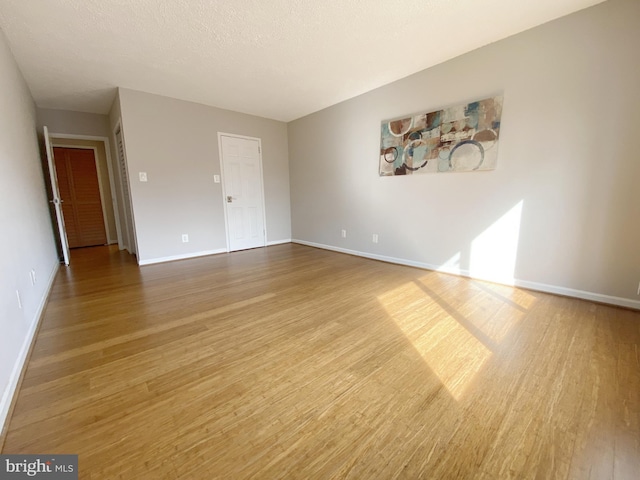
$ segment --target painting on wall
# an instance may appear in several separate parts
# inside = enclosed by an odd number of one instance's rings
[[[503,97],[499,96],[429,113],[383,122],[381,127],[380,163],[379,176],[405,175],[419,173],[465,172],[472,171],[491,170],[496,168]]]

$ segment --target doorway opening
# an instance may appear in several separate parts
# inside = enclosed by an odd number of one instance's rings
[[[120,185],[113,172],[119,173],[112,164],[113,154],[107,137],[54,133],[44,127],[44,140],[43,144],[48,162],[49,180],[47,189],[52,207],[52,216],[55,234],[61,261],[69,266],[70,249],[98,245],[118,245],[118,250],[129,249],[123,242],[122,211],[122,199],[117,193]]]
[[[112,210],[110,218],[107,214],[107,208],[100,182],[96,151],[89,148],[58,147],[54,142],[54,162],[57,176],[66,233],[70,249],[108,244],[107,232],[112,222],[115,227]]]

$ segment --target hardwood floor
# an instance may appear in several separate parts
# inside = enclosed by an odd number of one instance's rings
[[[640,473],[640,312],[373,261],[288,243],[266,248],[138,268],[128,255],[106,247],[73,251],[71,268],[62,268],[56,280],[10,423],[3,453],[79,453],[80,479],[270,479],[274,478],[433,479],[637,479]]]

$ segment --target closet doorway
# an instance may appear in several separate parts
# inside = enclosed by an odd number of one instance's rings
[[[66,233],[70,248],[76,248],[108,244],[106,233],[105,218],[96,164],[95,151],[91,149],[86,149],[62,147],[54,147],[54,157]]]

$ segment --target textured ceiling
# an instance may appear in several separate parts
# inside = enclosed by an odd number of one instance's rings
[[[355,96],[487,44],[602,1],[593,0],[201,0],[0,0],[0,25],[39,107],[102,113],[108,113],[117,86],[144,91],[285,121],[292,120]]]

